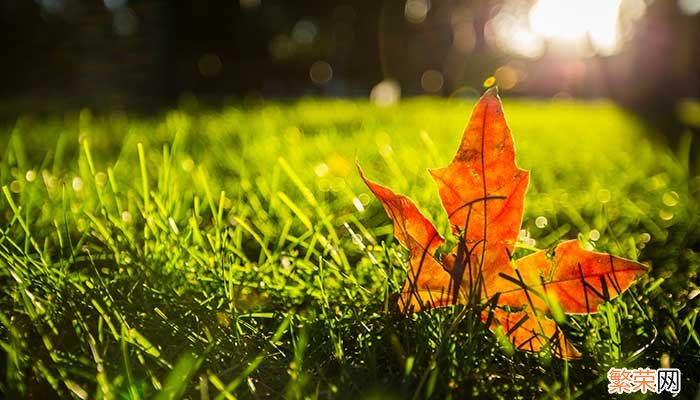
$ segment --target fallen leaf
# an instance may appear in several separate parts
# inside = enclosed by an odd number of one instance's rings
[[[492,88],[483,95],[475,107],[456,154],[448,167],[430,170],[454,234],[457,238],[457,245],[439,261],[435,257],[436,250],[445,243],[434,226],[418,209],[410,199],[366,178],[358,164],[359,175],[382,204],[394,225],[395,236],[409,252],[409,266],[407,279],[400,296],[399,307],[403,312],[422,311],[455,304],[474,305],[493,305],[481,312],[481,317],[493,332],[501,328],[516,349],[531,351],[549,348],[556,356],[567,359],[580,357],[580,353],[569,343],[549,315],[555,305],[568,314],[596,313],[598,306],[625,291],[647,268],[640,263],[611,255],[583,250],[575,240],[561,243],[551,252],[541,250],[514,261],[512,256],[522,221],[525,194],[529,181],[529,172],[516,167],[515,148],[496,89]]]

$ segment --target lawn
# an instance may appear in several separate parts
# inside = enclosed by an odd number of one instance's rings
[[[396,297],[405,279],[406,253],[393,238],[390,220],[357,175],[354,164],[358,159],[368,176],[412,197],[443,233],[450,231],[436,189],[425,168],[449,164],[475,100],[411,99],[387,108],[351,100],[242,103],[212,109],[190,102],[179,109],[147,118],[121,112],[94,114],[87,110],[20,119],[4,125],[0,134],[0,397],[15,398],[281,398],[607,398],[607,369],[670,366],[682,369],[682,398],[694,398],[700,379],[700,338],[698,334],[700,247],[700,177],[691,174],[688,139],[672,152],[646,126],[607,102],[539,101],[514,100],[504,96],[504,108],[516,141],[518,165],[532,171],[521,238],[526,245],[547,248],[564,239],[579,238],[584,246],[649,263],[651,271],[595,315],[567,317],[562,329],[583,354],[583,359],[567,362],[545,355],[515,351],[494,336],[471,312],[453,326],[459,306],[406,316],[397,310]]]

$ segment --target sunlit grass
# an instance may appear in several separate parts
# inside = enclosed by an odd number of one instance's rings
[[[697,312],[697,275],[699,264],[698,177],[689,175],[687,147],[675,153],[653,143],[645,127],[607,103],[513,101],[505,98],[505,110],[516,140],[518,165],[532,171],[521,240],[542,248],[575,236],[601,250],[652,263],[652,272],[596,316],[568,318],[567,334],[584,353],[584,360],[568,363],[505,349],[470,313],[450,336],[445,335],[459,310],[449,309],[404,318],[397,313],[394,296],[404,281],[404,254],[392,238],[388,219],[354,171],[356,158],[369,176],[411,196],[444,233],[448,224],[426,169],[449,163],[473,105],[471,101],[416,99],[383,109],[364,102],[304,100],[293,104],[272,103],[215,110],[192,105],[149,120],[120,113],[95,116],[86,111],[37,120],[25,117],[4,129],[1,137],[0,198],[0,364],[4,370],[0,391],[12,396],[130,398],[178,398],[301,397],[432,396],[566,397],[599,396],[606,392],[606,371],[612,366],[658,367],[665,356],[683,372],[684,392],[697,390],[700,340],[695,332]]]

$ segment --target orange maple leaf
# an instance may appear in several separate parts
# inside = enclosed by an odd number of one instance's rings
[[[497,89],[491,88],[483,95],[475,107],[456,154],[447,167],[429,171],[437,184],[441,200],[458,243],[453,250],[439,261],[435,257],[435,252],[445,241],[431,223],[408,197],[367,179],[358,164],[359,175],[382,204],[393,222],[395,236],[410,255],[408,275],[399,300],[399,308],[404,312],[420,311],[457,304],[481,304],[481,318],[493,330],[501,329],[517,349],[532,351],[548,348],[559,357],[568,359],[581,357],[579,352],[566,339],[549,315],[556,302],[566,314],[596,313],[598,306],[625,291],[637,277],[648,269],[640,263],[611,255],[583,250],[575,240],[562,242],[550,252],[542,250],[516,260],[512,256],[522,221],[525,194],[529,181],[529,172],[516,167],[513,139],[505,120]]]

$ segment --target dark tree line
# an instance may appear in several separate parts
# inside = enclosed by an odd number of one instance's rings
[[[175,0],[3,0],[0,4],[0,93],[4,114],[88,105],[93,108],[124,107],[148,111],[174,104],[182,94],[191,93],[203,99],[329,95],[366,97],[374,85],[387,76],[400,82],[404,96],[423,94],[421,75],[427,68],[444,73],[444,82],[436,94],[449,95],[464,86],[478,92],[485,77],[515,58],[487,45],[483,31],[495,8],[507,0],[434,0],[428,17],[418,25],[405,20],[405,0],[364,0],[340,2],[317,0],[219,0],[197,1]],[[589,74],[573,82],[564,72],[572,61],[546,55],[542,59],[517,61],[529,72],[529,83],[514,88],[512,95],[550,96],[563,91],[577,97],[610,97],[667,131],[683,130],[675,112],[679,99],[700,96],[700,14],[683,15],[673,0],[654,0],[647,9],[635,35],[620,54],[610,57],[593,57],[582,61]],[[451,54],[455,39],[452,26],[455,7],[468,8],[474,32],[473,47],[464,57]],[[310,80],[310,67],[319,60],[333,77],[321,83]]]

